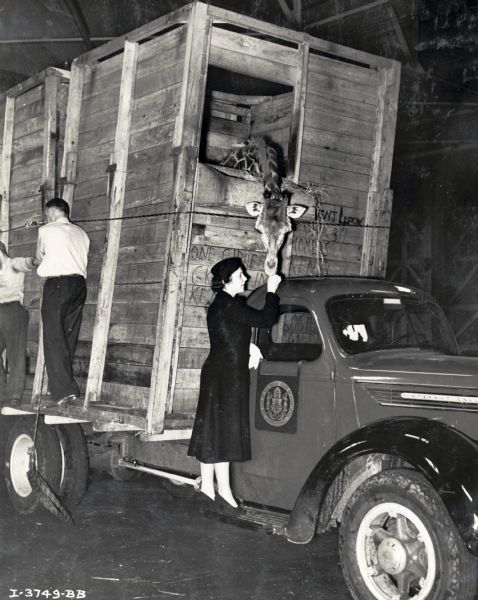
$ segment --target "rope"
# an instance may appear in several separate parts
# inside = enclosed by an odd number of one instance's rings
[[[156,217],[170,216],[176,214],[188,214],[210,216],[215,216],[215,213],[194,210],[190,211],[185,211],[177,212],[173,211],[115,217],[106,217],[72,220],[74,224],[83,223],[117,221],[125,221],[135,219],[140,219]],[[340,223],[321,220],[320,225],[325,226],[357,228],[385,229],[389,230],[389,226],[377,225],[349,223]],[[32,220],[23,225],[14,227],[8,229],[0,230],[0,234],[23,229],[27,229],[42,226],[44,222]],[[226,218],[237,218],[239,215],[220,215]],[[245,218],[254,220],[257,218],[246,215],[240,215],[241,218]],[[309,223],[307,220],[305,223]]]

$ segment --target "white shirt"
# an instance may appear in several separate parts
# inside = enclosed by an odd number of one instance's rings
[[[87,260],[90,241],[85,231],[78,226],[72,223],[65,217],[61,217],[39,228],[36,258],[40,263],[37,272],[40,277],[51,277],[76,274],[81,275],[86,279]]]
[[[24,284],[25,272],[33,270],[33,258],[15,258],[11,259],[0,252],[0,304],[17,301],[23,304],[24,290]]]

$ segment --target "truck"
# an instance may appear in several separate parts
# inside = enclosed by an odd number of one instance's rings
[[[279,285],[280,313],[273,327],[254,329],[252,337],[264,356],[258,369],[251,371],[250,402],[252,461],[232,464],[233,489],[246,511],[236,519],[270,525],[271,531],[301,545],[333,527],[339,526],[339,548],[346,585],[355,600],[434,599],[473,600],[478,581],[478,408],[478,358],[461,355],[447,318],[432,297],[418,289],[373,278],[327,276],[287,278]],[[68,507],[73,508],[85,490],[88,463],[108,469],[116,479],[138,471],[159,475],[182,485],[198,485],[198,463],[187,455],[187,439],[152,441],[132,431],[95,432],[91,426],[57,408],[43,408],[35,430],[38,467]],[[36,423],[34,410],[7,407],[2,408],[2,454],[6,487],[11,501],[19,512],[32,512],[40,503],[26,476]],[[251,307],[262,307],[266,290],[264,285],[248,296]]]
[[[228,256],[240,256],[248,270],[252,305],[263,303],[264,247],[245,206],[262,198],[263,186],[258,176],[220,163],[248,137],[265,136],[278,152],[284,195],[307,210],[287,236],[280,256],[282,317],[270,331],[254,331],[254,339],[265,357],[258,371],[251,374],[252,461],[234,467],[234,492],[246,504],[246,520],[265,523],[292,542],[303,543],[337,523],[345,577],[353,597],[360,600],[472,598],[476,585],[477,522],[476,457],[476,359],[461,357],[449,327],[437,305],[417,290],[384,282],[392,199],[390,180],[400,79],[400,63],[196,1],[75,58],[69,73],[48,70],[0,96],[2,140],[0,219],[2,240],[12,256],[33,255],[45,201],[58,194],[70,204],[71,218],[89,234],[88,294],[73,369],[84,399],[80,406],[57,407],[49,399],[40,320],[41,282],[34,272],[25,279],[25,304],[30,312],[26,386],[20,405],[2,405],[0,456],[5,482],[2,490],[19,513],[33,513],[49,489],[67,512],[72,512],[85,492],[89,467],[104,468],[119,480],[141,471],[197,487],[198,464],[186,455],[198,397],[200,371],[209,349],[205,312],[212,298],[210,266]]]

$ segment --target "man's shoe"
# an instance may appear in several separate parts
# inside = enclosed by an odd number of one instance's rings
[[[77,404],[80,402],[80,398],[78,395],[74,394],[70,394],[58,400],[56,403],[59,406],[65,406],[73,404]]]

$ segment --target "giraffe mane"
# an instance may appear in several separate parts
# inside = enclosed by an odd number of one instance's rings
[[[272,197],[281,201],[284,199],[281,188],[282,182],[279,170],[277,151],[263,136],[249,136],[244,142],[235,146],[229,153],[225,159],[221,161],[220,165],[241,169],[260,176],[264,188],[263,193],[264,197]]]

